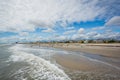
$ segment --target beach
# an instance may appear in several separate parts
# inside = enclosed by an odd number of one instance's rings
[[[77,45],[73,44],[67,44],[64,46],[55,46],[56,48],[60,48],[66,50],[78,52],[78,54],[74,54],[68,55],[70,54],[62,55],[55,55],[55,58],[58,63],[64,67],[71,70],[76,71],[91,72],[96,72],[98,74],[102,74],[106,75],[103,73],[114,73],[119,74],[120,68],[120,44],[80,44],[82,45],[76,44]],[[87,59],[89,58],[84,58],[84,57],[79,55],[79,53],[86,54],[86,55],[90,54],[94,54],[89,56],[92,56],[93,60],[99,60],[94,62],[94,61]],[[103,75],[98,75],[100,76],[96,76],[99,77],[103,77]],[[99,62],[100,61],[102,62]],[[117,70],[114,70],[115,69]],[[119,73],[116,73],[117,72]]]
[[[79,76],[83,75],[81,76],[85,75],[83,74],[84,72],[86,76],[87,74],[86,78],[87,80],[87,76],[89,79],[89,76],[93,75],[93,80],[96,80],[98,78],[100,80],[113,80],[117,79],[119,80],[120,78],[120,77],[115,77],[115,75],[119,75],[120,73],[120,44],[87,44],[71,43],[60,43],[56,44],[39,44],[42,46],[52,47],[55,48],[67,51],[70,51],[68,52],[73,54],[55,54],[53,57],[59,65],[63,67],[63,68],[67,73],[71,73],[72,74],[68,74],[71,76],[72,80],[76,80],[83,79]],[[113,75],[114,75],[114,77],[112,76],[106,76],[108,73],[109,75],[109,73]],[[74,72],[78,71],[76,72],[82,72],[82,74],[80,73],[74,73]],[[76,77],[74,76],[77,75]]]
[[[108,57],[120,58],[120,44],[81,44],[77,43],[79,44],[62,44],[64,45],[60,44],[62,45],[59,44],[54,46],[56,48],[60,48],[66,50],[74,51],[78,51],[86,53],[96,54]]]
[[[37,44],[35,43],[29,44],[31,43],[27,44],[16,44],[0,45],[0,70],[0,80],[120,80],[120,55],[119,51],[120,49],[119,44],[89,44],[69,43],[59,43],[55,44],[51,43],[41,43]]]

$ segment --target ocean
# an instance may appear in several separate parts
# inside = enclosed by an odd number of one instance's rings
[[[71,80],[65,73],[65,72],[56,66],[54,61],[51,58],[52,55],[56,53],[54,50],[45,48],[40,48],[34,47],[36,48],[31,48],[31,47],[20,44],[16,44],[18,45],[0,45],[0,80]]]

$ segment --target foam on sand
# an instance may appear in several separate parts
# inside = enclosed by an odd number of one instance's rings
[[[20,69],[17,71],[12,75],[16,75],[16,78],[21,80],[25,79],[23,80],[28,80],[26,76],[26,79],[24,76],[24,78],[22,77],[26,74],[24,73],[28,73],[30,75],[28,76],[35,80],[70,80],[70,78],[65,74],[63,70],[59,69],[58,67],[53,64],[50,63],[50,62],[43,59],[39,57],[34,55],[35,54],[30,54],[26,52],[20,50],[18,49],[22,46],[18,45],[16,45],[10,48],[10,50],[11,50],[13,54],[10,56],[9,61],[16,62],[26,62],[31,66],[24,67]],[[17,76],[18,75],[20,76]]]

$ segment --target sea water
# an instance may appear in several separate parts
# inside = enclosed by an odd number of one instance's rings
[[[70,80],[70,78],[66,75],[64,71],[59,68],[54,64],[52,64],[49,60],[50,56],[56,53],[54,50],[51,50],[47,49],[47,50],[43,48],[39,49],[41,48],[31,48],[21,44],[16,44],[18,45],[1,45],[0,48],[0,80]]]

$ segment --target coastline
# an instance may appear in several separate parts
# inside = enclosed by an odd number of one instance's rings
[[[66,46],[67,45],[63,46],[65,45],[61,46],[57,46],[59,45],[53,47],[58,48],[70,51],[76,51],[86,53],[96,54],[107,57],[116,58],[120,58],[120,44],[79,44],[73,45],[74,44],[69,44]]]
[[[96,54],[106,57],[116,58],[120,58],[120,43],[116,43],[108,44],[102,43],[98,44],[94,43],[90,44],[91,43],[87,44],[73,43],[41,43],[37,44],[32,44],[33,46],[36,45],[46,47],[51,47],[65,50],[70,51],[74,51],[86,53]]]
[[[51,43],[41,43],[37,44],[31,44],[31,46],[35,46],[53,48],[63,50],[73,54],[55,54],[53,55],[53,59],[55,60],[57,64],[61,66],[63,69],[69,76],[73,80],[78,80],[83,79],[82,76],[85,76],[85,80],[86,79],[92,76],[93,80],[100,78],[99,79],[101,80],[103,77],[103,80],[111,79],[115,80],[120,78],[119,75],[120,75],[119,70],[120,72],[120,44],[87,44],[71,43],[59,43],[55,44]],[[110,76],[105,76],[108,75]],[[113,77],[116,76],[118,77]]]
[[[83,44],[81,45],[75,44],[79,46],[76,46],[69,44],[66,46],[54,46],[52,47],[57,48],[69,51],[75,52],[79,53],[78,54],[58,54],[54,55],[54,58],[58,64],[59,64],[66,69],[63,71],[70,70],[66,73],[71,77],[72,80],[86,79],[88,78],[89,79],[92,75],[93,80],[99,79],[102,80],[103,77],[103,80],[111,79],[115,80],[120,78],[119,75],[120,75],[119,70],[120,72],[120,47],[116,47],[116,44],[101,44],[96,46],[96,44],[88,45],[90,44]],[[86,55],[95,56],[92,58],[96,58],[96,59],[90,60],[89,59],[84,57],[79,54],[80,52],[81,53]],[[100,58],[101,56],[101,60],[98,59],[98,62],[97,59],[98,55]],[[106,75],[113,75],[111,76],[104,76]],[[113,77],[114,75],[118,77]],[[80,76],[84,76],[84,78],[83,78]],[[119,45],[118,43],[117,46]],[[75,70],[75,74],[74,72]],[[72,74],[69,74],[70,73]]]
[[[107,62],[109,62],[109,63],[120,67],[120,46],[119,42],[117,45],[117,43],[113,44],[102,44],[104,43],[100,44],[87,44],[71,43],[53,43],[55,44],[51,43],[42,43],[38,44],[34,44],[32,45],[37,45],[46,47],[50,47],[57,48],[63,50],[76,52],[85,54],[88,55],[86,54],[98,55],[104,58],[105,59],[107,58],[108,59]],[[77,60],[77,58],[80,63],[79,57],[80,58],[79,54],[77,55],[71,55],[67,54],[69,55],[64,54],[60,55],[62,54],[57,54],[55,55],[54,56],[54,57],[58,63],[64,67],[71,68],[72,63],[71,65],[72,61],[75,67],[76,65],[75,69],[73,66],[72,69],[80,70],[80,68],[78,64],[80,64],[80,66],[83,64],[79,63],[75,62]],[[64,62],[63,60],[64,58]],[[84,68],[83,70],[85,70]],[[75,59],[72,59],[73,58]],[[83,61],[84,63],[84,60]],[[85,69],[85,66],[84,67]]]

